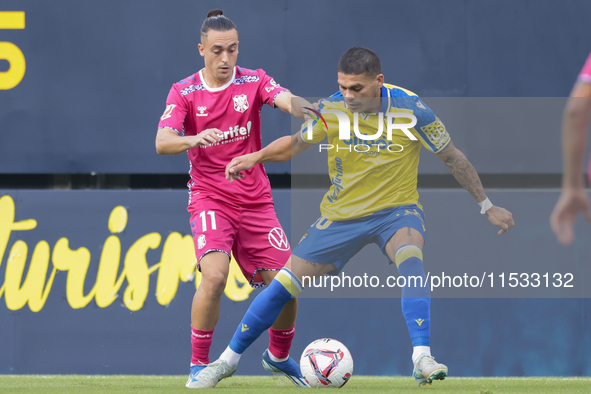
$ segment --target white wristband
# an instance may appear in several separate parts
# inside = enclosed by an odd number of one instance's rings
[[[486,199],[478,203],[480,205],[481,209],[480,213],[483,214],[485,214],[487,210],[491,208],[493,205],[489,199],[488,196]]]

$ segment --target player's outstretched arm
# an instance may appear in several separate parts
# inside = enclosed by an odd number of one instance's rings
[[[309,108],[314,107],[310,102],[301,97],[293,95],[290,91],[285,91],[280,93],[279,93],[275,99],[275,106],[283,111],[292,115],[300,119],[304,119],[306,114],[305,108],[308,107]]]
[[[587,221],[591,221],[591,208],[589,198],[585,190],[584,174],[582,169],[587,138],[588,128],[591,116],[591,84],[581,81],[576,83],[564,110],[562,125],[563,172],[562,183],[562,192],[550,217],[551,227],[559,242],[565,246],[571,244],[574,240],[574,223],[579,213],[583,213]]]
[[[174,129],[166,128],[159,128],[157,134],[155,144],[157,153],[161,155],[177,155],[185,152],[189,149],[199,146],[208,146],[213,143],[220,141],[221,139],[220,135],[222,132],[217,129],[208,129],[203,131],[196,135],[190,136],[180,136]]]
[[[307,144],[303,142],[298,131],[297,133],[291,136],[284,136],[272,142],[264,148],[259,151],[249,154],[236,157],[226,166],[226,178],[232,182],[235,179],[241,179],[245,176],[241,171],[247,170],[258,164],[270,162],[285,162],[312,146],[312,144]]]
[[[487,197],[480,180],[479,176],[474,168],[463,153],[454,146],[453,142],[450,141],[447,147],[436,155],[446,166],[455,178],[475,199],[479,203],[486,201]],[[494,225],[501,228],[498,233],[499,235],[504,233],[510,228],[514,226],[514,221],[510,212],[503,208],[492,205],[485,211],[490,222]]]

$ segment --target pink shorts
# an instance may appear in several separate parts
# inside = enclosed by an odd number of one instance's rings
[[[268,202],[244,207],[207,197],[194,198],[188,208],[191,217],[190,222],[198,264],[197,268],[200,270],[199,262],[207,253],[216,251],[225,253],[229,256],[233,254],[243,274],[252,287],[261,287],[265,285],[258,270],[281,270],[292,253],[286,236],[276,216],[273,202]]]

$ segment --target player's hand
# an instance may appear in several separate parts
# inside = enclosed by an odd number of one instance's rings
[[[319,106],[316,104],[312,104],[307,100],[301,97],[297,96],[292,96],[290,104],[291,106],[291,114],[297,118],[303,119],[305,120],[310,119],[314,119],[309,116],[310,108],[314,109]]]
[[[490,222],[494,225],[502,229],[498,231],[499,236],[500,235],[506,232],[515,225],[511,212],[503,208],[494,205],[485,212]]]
[[[552,230],[561,244],[565,246],[569,245],[575,240],[574,231],[574,223],[579,213],[583,213],[587,222],[591,222],[591,206],[589,198],[584,189],[565,189],[561,194],[550,217],[550,223]]]
[[[304,119],[306,120],[311,119],[315,119],[309,114],[313,114],[315,110],[318,114],[320,111],[320,100],[312,104],[307,101],[306,100],[303,106],[302,104],[302,111],[304,115]]]
[[[253,167],[256,163],[256,154],[254,153],[236,157],[226,166],[225,174],[227,179],[231,182],[242,179],[245,175],[241,173],[241,171],[247,170]]]
[[[192,147],[203,146],[208,146],[222,140],[223,132],[215,128],[207,129],[201,132],[195,136],[192,142]]]

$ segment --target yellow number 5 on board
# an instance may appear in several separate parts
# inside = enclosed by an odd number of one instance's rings
[[[0,72],[0,89],[4,90],[11,89],[18,85],[22,79],[25,73],[25,58],[21,50],[15,45],[9,42],[0,42],[0,60],[7,60],[9,63],[9,67],[7,71]],[[0,29],[25,29],[25,12],[19,12],[0,12]]]

